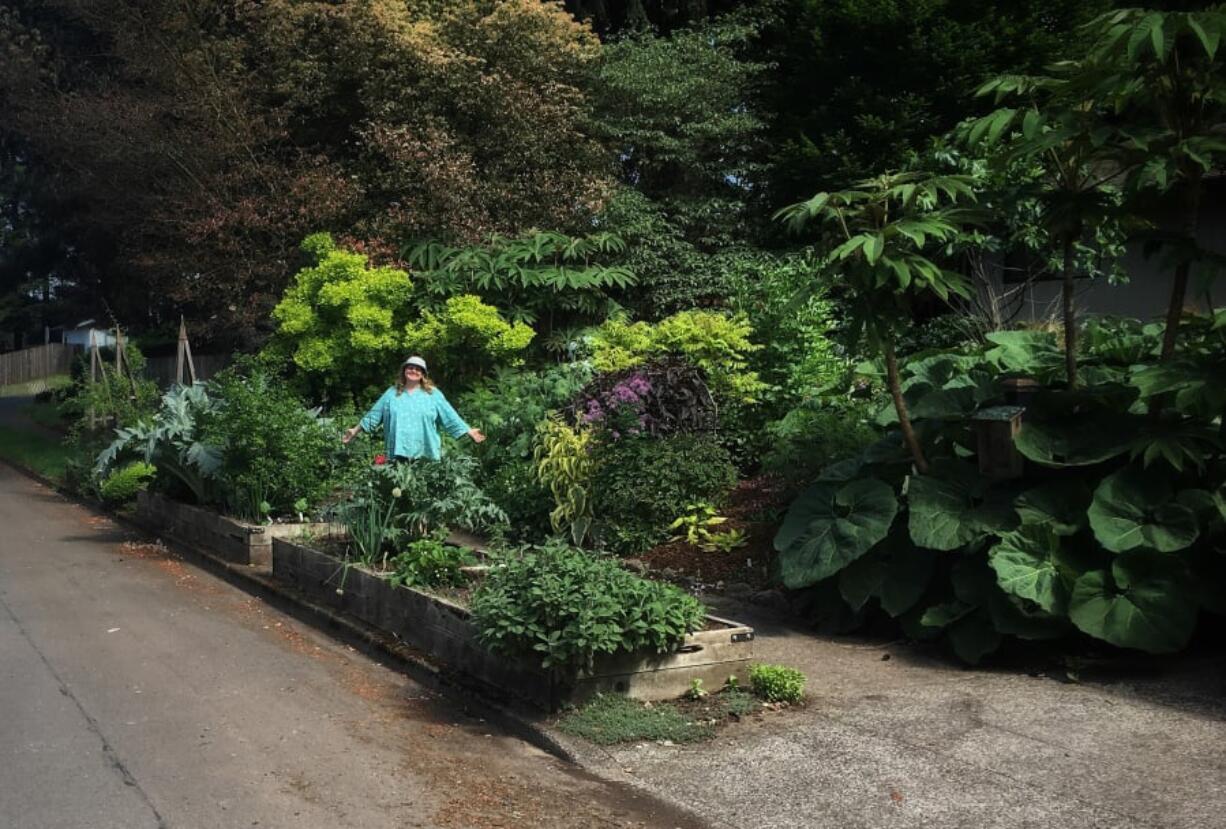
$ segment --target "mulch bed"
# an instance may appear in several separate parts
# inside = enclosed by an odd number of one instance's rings
[[[674,541],[661,544],[638,557],[649,572],[669,580],[720,588],[733,583],[741,583],[757,590],[770,586],[769,571],[775,555],[772,543],[780,512],[786,505],[790,493],[778,479],[764,475],[741,481],[720,513],[729,520],[718,528],[724,530],[740,529],[748,535],[748,544],[734,550],[709,552],[683,541]]]

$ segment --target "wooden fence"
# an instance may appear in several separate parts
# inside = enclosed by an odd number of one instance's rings
[[[25,383],[71,372],[73,357],[81,350],[81,346],[61,343],[52,343],[7,353],[0,355],[0,386]]]
[[[147,358],[143,373],[145,377],[155,380],[162,388],[168,387],[176,380],[177,362],[176,354],[171,356]],[[203,354],[192,356],[197,381],[207,380],[227,366],[232,358],[230,354]],[[191,382],[185,379],[184,383]]]

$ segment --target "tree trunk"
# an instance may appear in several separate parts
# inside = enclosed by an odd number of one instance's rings
[[[1178,327],[1182,316],[1189,278],[1191,265],[1190,259],[1184,259],[1176,267],[1168,309],[1161,353],[1161,361],[1165,362],[1173,357],[1177,341]],[[1183,212],[1181,234],[1193,247],[1196,245],[1200,203],[1202,192],[1201,176],[1196,172],[1187,177],[1182,202]]]
[[[902,393],[897,359],[892,339],[887,339],[884,345],[884,353],[887,370],[887,382],[899,420],[904,441],[911,454],[917,471],[921,474],[928,474],[928,465],[914,431]]]
[[[1076,312],[1074,296],[1074,239],[1069,237],[1064,240],[1063,253],[1062,289],[1064,340],[1067,384],[1070,390],[1077,388],[1077,333]]]

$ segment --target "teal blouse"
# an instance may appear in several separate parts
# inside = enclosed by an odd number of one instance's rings
[[[440,459],[441,455],[441,441],[438,429],[439,425],[457,439],[469,431],[469,426],[457,413],[439,389],[429,393],[420,388],[411,392],[406,390],[398,396],[394,385],[384,393],[360,422],[361,429],[369,433],[379,426],[383,428],[386,451],[389,457]]]

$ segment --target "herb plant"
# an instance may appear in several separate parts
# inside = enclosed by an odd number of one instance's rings
[[[750,684],[755,695],[768,702],[798,703],[803,699],[806,680],[804,674],[797,670],[784,666],[768,664],[758,664],[751,667],[749,673]]]
[[[616,562],[557,544],[521,551],[492,568],[474,594],[471,610],[480,640],[494,652],[538,658],[543,666],[562,673],[590,671],[597,656],[619,653],[667,653],[680,645],[685,635],[703,626],[704,608],[697,600],[671,585],[648,581],[625,570]]]
[[[447,545],[440,532],[432,536],[411,542],[399,553],[388,561],[392,571],[389,580],[392,585],[429,588],[465,586],[466,580],[461,568],[475,563],[475,559],[469,549]]]

